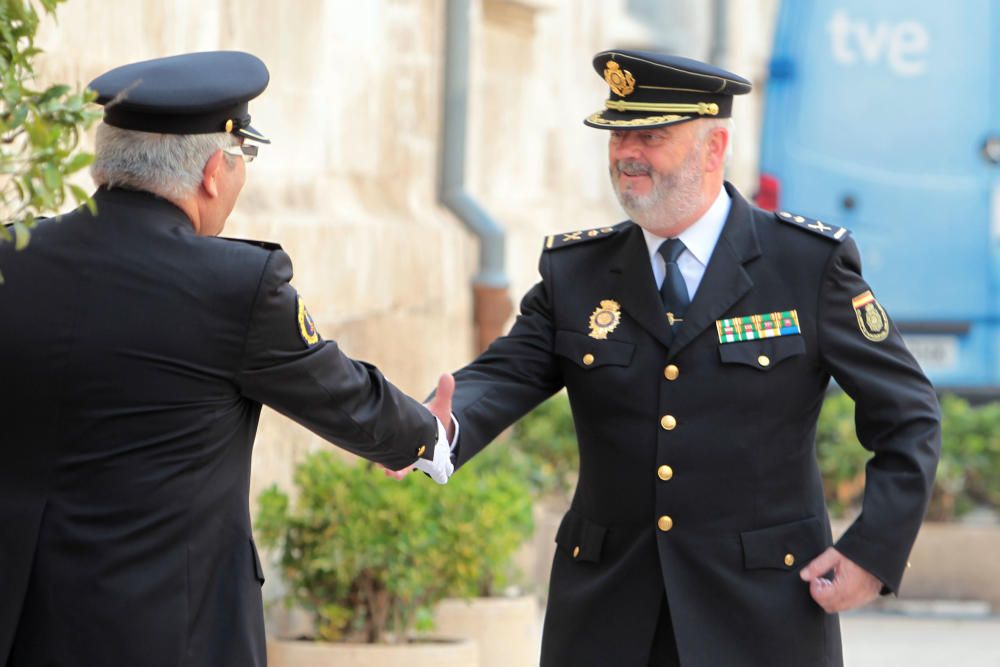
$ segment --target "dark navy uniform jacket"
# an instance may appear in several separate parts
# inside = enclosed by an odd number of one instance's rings
[[[814,603],[798,571],[832,543],[814,447],[816,422],[831,376],[856,400],[858,437],[871,452],[862,513],[836,547],[896,591],[927,504],[940,446],[938,406],[935,393],[862,279],[858,250],[848,234],[752,208],[728,183],[732,209],[696,294],[673,338],[659,298],[641,228],[630,222],[603,230],[557,236],[540,258],[541,281],[526,294],[513,329],[457,375],[454,412],[461,427],[457,463],[465,463],[511,423],[559,388],[568,390],[580,449],[579,481],[571,508],[559,528],[544,629],[542,663],[546,667],[646,666],[664,593],[668,599],[682,667],[834,667],[842,664],[839,622]],[[720,320],[795,310],[800,333],[738,342],[720,342]],[[607,300],[617,312],[592,319]],[[591,337],[594,321],[605,339]]]
[[[7,282],[0,289],[0,664],[12,666],[249,666],[265,664],[260,563],[251,536],[248,496],[251,450],[263,403],[346,449],[396,470],[413,463],[422,444],[431,456],[437,432],[431,413],[391,385],[375,367],[347,358],[334,342],[315,338],[293,287],[290,258],[278,247],[196,236],[188,218],[175,206],[150,194],[124,190],[98,191],[96,217],[81,211],[39,224],[26,251],[0,245],[0,267]]]

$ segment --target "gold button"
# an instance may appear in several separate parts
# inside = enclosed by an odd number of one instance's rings
[[[795,558],[793,554],[789,553],[784,556],[784,564],[789,567],[793,566],[795,562]]]
[[[573,557],[574,559],[578,557],[580,553],[580,548],[579,546],[575,546],[573,552]]]
[[[593,364],[595,360],[595,356],[589,353],[584,355],[582,360],[584,364],[588,366]]]
[[[426,451],[426,446],[421,445],[417,450],[416,454],[418,458],[423,456]]]
[[[658,469],[657,473],[659,478],[664,481],[667,481],[671,479],[673,475],[673,471],[671,467],[667,465],[661,465]]]
[[[760,355],[757,359],[758,362],[761,367],[768,367],[771,362],[768,356],[764,355]]]
[[[671,415],[666,415],[661,418],[660,424],[662,428],[669,431],[674,429],[677,424],[677,420]]]
[[[664,376],[667,380],[672,381],[676,380],[679,376],[679,368],[675,365],[671,364],[666,366],[664,370]]]
[[[664,515],[659,518],[657,524],[660,531],[666,532],[670,531],[673,526],[673,521],[671,517],[667,515]]]

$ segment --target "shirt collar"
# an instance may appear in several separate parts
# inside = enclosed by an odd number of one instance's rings
[[[677,236],[696,260],[706,267],[719,238],[731,207],[731,199],[724,188],[720,188],[720,192],[713,203],[701,218]],[[654,234],[642,228],[651,261],[653,260],[660,246],[666,238]]]

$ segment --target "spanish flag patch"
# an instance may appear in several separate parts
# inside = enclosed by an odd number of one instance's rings
[[[870,290],[852,298],[852,306],[855,312],[860,331],[869,341],[879,342],[887,338],[889,331],[889,321],[887,315]]]

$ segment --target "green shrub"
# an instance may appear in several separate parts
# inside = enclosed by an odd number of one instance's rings
[[[841,391],[826,397],[817,425],[816,438],[817,461],[823,480],[827,504],[833,516],[841,516],[860,502],[863,493],[865,477],[864,466],[872,454],[863,448],[856,437],[854,418],[854,401]]]
[[[441,488],[415,472],[402,481],[390,480],[375,466],[347,463],[326,450],[311,454],[298,466],[294,478],[298,498],[293,501],[275,486],[260,494],[256,530],[262,544],[279,550],[282,574],[289,587],[288,599],[315,614],[315,632],[318,639],[374,642],[404,639],[412,629],[428,629],[431,607],[446,596],[469,596],[505,585],[511,575],[510,556],[533,530],[530,494],[525,482],[496,460],[503,452],[479,457]]]
[[[951,394],[941,398],[942,418],[942,451],[927,517],[933,520],[951,520],[961,516],[977,506],[1000,508],[1000,402],[973,407],[966,401]],[[856,509],[862,501],[864,488],[864,465],[872,455],[861,447],[854,433],[854,402],[842,392],[828,397],[823,408],[817,430],[817,455],[825,486],[827,501],[834,516],[842,516],[847,509]]]
[[[942,396],[942,452],[927,517],[934,520],[949,520],[957,518],[978,506],[1000,509],[1000,402],[973,407],[966,401],[951,395]],[[575,483],[579,462],[576,436],[566,393],[559,393],[526,416],[511,429],[510,441],[501,447],[513,450],[506,465],[521,466],[537,495],[571,492]],[[872,454],[861,446],[855,432],[854,401],[842,391],[826,397],[817,426],[816,439],[817,462],[823,479],[826,499],[832,515],[840,517],[859,508],[864,493],[865,467]]]
[[[529,483],[537,496],[570,494],[575,487],[579,466],[579,453],[574,424],[567,395],[561,391],[543,403],[519,421],[512,427],[506,447],[518,451],[511,458],[523,460],[520,464],[527,474]]]
[[[950,518],[963,514],[978,504],[1000,509],[1000,403],[990,403],[975,407],[955,396],[943,396],[942,401],[942,457],[939,465],[934,499],[931,510],[931,518]]]

